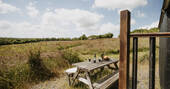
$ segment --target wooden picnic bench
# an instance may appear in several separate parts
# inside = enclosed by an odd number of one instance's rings
[[[72,84],[74,84],[75,80],[77,79],[85,84],[89,86],[90,89],[105,89],[115,82],[116,81],[117,81],[119,77],[118,68],[118,64],[117,66],[118,60],[114,59],[112,59],[108,61],[95,62],[97,63],[89,62],[90,61],[81,62],[73,64],[73,66],[76,66],[77,70],[73,75],[72,82],[73,80]],[[96,69],[100,69],[103,70],[106,65],[109,68],[111,68],[115,70],[114,72],[100,80],[94,83],[93,84],[90,78],[90,73]],[[82,77],[78,76],[82,73],[86,74],[85,75],[85,77]],[[114,67],[110,67],[111,64],[114,64]]]

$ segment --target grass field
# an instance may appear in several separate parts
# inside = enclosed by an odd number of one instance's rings
[[[32,85],[36,85],[38,83],[48,81],[52,79],[57,78],[57,81],[63,81],[59,79],[63,77],[63,71],[68,68],[71,67],[71,63],[77,62],[79,61],[83,61],[93,57],[94,54],[97,54],[98,59],[99,58],[101,53],[105,53],[105,55],[106,55],[113,58],[119,59],[119,39],[117,38],[111,38],[109,39],[104,39],[77,41],[56,41],[40,42],[34,43],[20,44],[6,45],[0,46],[0,88],[3,89],[29,89],[31,84]],[[139,89],[147,89],[148,85],[147,86],[148,80],[148,72],[149,72],[148,68],[149,44],[149,40],[145,38],[143,39],[139,39],[139,55],[138,80],[139,78],[138,85]],[[156,61],[156,71],[156,89],[159,89],[158,61]],[[159,46],[159,41],[157,38],[157,46],[156,44],[157,49],[156,53],[157,55],[156,59],[158,60]],[[40,70],[47,73],[43,74],[45,73],[38,74],[43,76],[39,77],[37,76],[37,72],[37,71]],[[64,82],[64,87],[67,89],[73,89],[68,86],[66,82]],[[79,89],[83,89],[78,87],[77,87]],[[39,65],[41,68],[39,69]],[[50,74],[52,75],[47,75]]]

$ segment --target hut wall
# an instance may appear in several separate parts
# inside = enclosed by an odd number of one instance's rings
[[[170,38],[160,38],[160,42],[159,45],[160,43],[159,58],[159,62],[160,64],[159,66],[160,70],[159,68],[160,72],[160,80],[161,88],[164,89],[170,89]],[[170,32],[170,9],[169,7],[164,15],[163,21],[160,28],[160,32]]]

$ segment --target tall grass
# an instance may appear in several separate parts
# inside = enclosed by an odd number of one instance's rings
[[[78,63],[76,62],[81,62],[82,60],[80,58],[78,53],[76,52],[71,51],[73,50],[65,50],[61,52],[63,53],[62,54],[63,58],[69,62],[69,64]]]
[[[28,63],[30,68],[31,74],[31,76],[32,80],[37,81],[41,80],[41,81],[45,80],[50,79],[50,78],[55,76],[55,73],[54,73],[46,67],[43,61],[43,59],[41,59],[40,54],[40,50],[36,50],[34,51],[30,51],[29,59]]]
[[[38,82],[47,80],[51,78],[59,76],[59,75],[58,71],[55,71],[55,72],[50,69],[49,69],[45,66],[50,64],[46,64],[50,62],[44,62],[42,58],[41,59],[41,54],[40,50],[34,50],[29,52],[28,59],[29,59],[27,63],[19,65],[16,66],[6,70],[0,70],[0,89],[26,89],[28,88],[27,85],[32,83],[36,83]]]
[[[30,72],[28,64],[23,64],[25,65],[19,65],[15,67],[5,71],[1,71],[0,78],[0,89],[23,89],[21,88],[25,87],[26,83],[30,81],[31,81],[30,76]]]
[[[54,77],[63,77],[63,70],[69,67],[72,63],[79,62],[85,59],[92,58],[94,54],[97,54],[97,57],[100,57],[100,54],[104,52],[107,56],[114,58],[119,58],[119,39],[99,39],[97,40],[73,41],[60,41],[32,43],[24,44],[13,45],[9,45],[1,46],[0,49],[0,89],[27,89],[32,84],[47,80]],[[149,39],[140,39],[139,46],[139,61],[141,65],[142,66],[146,65],[145,60],[149,61],[148,60],[148,56],[147,54],[149,51],[149,44],[148,46]],[[38,47],[42,47],[40,49],[36,50],[34,49]],[[158,40],[157,42],[157,48],[159,47],[158,43],[160,42]],[[84,89],[83,85],[82,88],[77,87],[77,89]],[[101,77],[99,76],[95,78],[99,79]],[[33,49],[31,48],[34,47]]]

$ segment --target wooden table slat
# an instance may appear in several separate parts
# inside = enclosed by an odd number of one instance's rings
[[[118,62],[118,60],[114,59],[113,59],[109,61],[96,62],[96,63],[85,61],[87,62],[82,62],[73,64],[73,65],[78,67],[79,68],[83,70],[83,69],[89,71],[94,70],[94,69],[102,67],[110,64]]]

